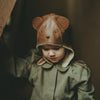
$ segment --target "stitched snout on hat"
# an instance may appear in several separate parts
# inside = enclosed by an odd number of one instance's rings
[[[32,23],[33,27],[37,32],[37,47],[41,46],[42,45],[48,44],[53,45],[62,45],[63,43],[63,39],[62,39],[64,31],[68,28],[69,24],[69,20],[65,17],[54,14],[50,14],[40,17],[38,17],[34,18]]]

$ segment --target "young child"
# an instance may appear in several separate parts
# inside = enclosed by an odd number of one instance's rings
[[[64,31],[67,30],[69,26],[69,20],[65,17],[54,14],[49,14],[42,17],[37,17],[33,19],[33,26],[37,31],[37,46],[36,44],[37,51],[32,51],[31,61],[30,59],[27,59],[27,65],[29,65],[28,67],[30,70],[29,76],[29,80],[32,84],[33,85],[33,89],[32,93],[31,100],[94,100],[94,88],[91,82],[91,74],[90,70],[84,62],[80,60],[78,61],[74,61],[74,50],[65,43],[64,39],[68,38],[69,37],[64,37],[64,34],[68,34],[68,33]],[[38,51],[40,53],[37,55]],[[31,62],[30,64],[28,63]]]

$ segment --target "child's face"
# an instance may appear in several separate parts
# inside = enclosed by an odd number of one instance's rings
[[[64,57],[65,53],[65,49],[63,47],[51,45],[44,45],[42,48],[42,52],[44,57],[53,63],[57,63],[58,62]]]

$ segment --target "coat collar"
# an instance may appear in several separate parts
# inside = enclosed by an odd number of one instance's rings
[[[47,63],[46,59],[42,58],[38,61],[37,65],[38,64],[39,65],[43,65],[41,66],[45,69],[52,69],[50,68],[54,67],[61,72],[66,72],[70,66],[64,67],[62,67],[62,64],[54,64],[48,61]]]

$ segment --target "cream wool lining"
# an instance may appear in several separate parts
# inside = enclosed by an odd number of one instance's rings
[[[73,58],[74,56],[74,50],[71,48],[67,46],[63,45],[64,48],[72,52],[68,53],[70,54],[66,54],[66,55],[62,62],[62,67],[67,67],[67,66]]]

